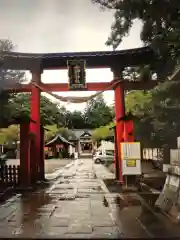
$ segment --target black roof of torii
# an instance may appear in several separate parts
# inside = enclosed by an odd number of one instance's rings
[[[55,68],[67,68],[67,60],[71,60],[76,59],[86,60],[87,68],[110,67],[113,65],[113,62],[120,65],[126,66],[142,64],[147,64],[153,61],[155,55],[153,50],[149,47],[140,47],[142,48],[137,48],[125,50],[113,51],[105,51],[83,52],[78,52],[56,53],[31,53],[9,52],[0,52],[0,67],[7,69],[17,69],[26,70],[30,69],[39,64],[42,69]]]

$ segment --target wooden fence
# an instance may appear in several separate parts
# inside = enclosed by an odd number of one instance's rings
[[[20,177],[20,166],[10,165],[1,165],[0,168],[0,185],[7,186],[14,186],[19,185],[20,180],[19,175]]]
[[[156,169],[162,170],[163,168],[163,149],[157,148],[145,148],[143,149],[142,150],[142,159],[141,163],[142,173],[147,173],[154,172],[155,168]]]
[[[155,160],[153,161],[163,160],[163,149],[157,148],[144,148],[143,151],[142,156],[143,154],[143,159],[146,160]]]

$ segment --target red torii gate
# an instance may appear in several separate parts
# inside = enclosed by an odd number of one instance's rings
[[[38,180],[40,172],[42,178],[44,164],[42,162],[42,137],[40,121],[40,89],[37,85],[49,91],[56,92],[69,91],[68,83],[51,83],[45,84],[41,82],[41,75],[43,70],[56,69],[62,69],[67,68],[67,60],[85,60],[87,68],[110,68],[113,73],[113,80],[122,79],[122,72],[125,67],[145,64],[149,64],[154,58],[153,52],[149,47],[140,48],[120,51],[94,52],[70,53],[44,54],[9,53],[3,53],[0,62],[1,67],[6,69],[23,70],[29,70],[32,74],[32,81],[36,84],[19,84],[14,87],[7,87],[4,89],[8,91],[25,92],[31,92],[31,113],[30,117],[34,122],[30,122],[30,129],[26,126],[21,132],[21,140],[26,142],[22,151],[26,153],[27,159],[26,158],[27,164],[23,164],[24,177],[28,184],[30,177],[30,165],[31,167],[32,175],[34,180]],[[117,121],[125,116],[125,103],[124,90],[132,90],[151,89],[158,83],[153,81],[147,82],[137,82],[119,81],[113,88],[115,95],[115,111],[117,124],[116,127],[116,142],[117,156],[116,161],[118,161],[119,171],[116,177],[119,182],[123,184],[123,179],[121,161],[120,143],[124,140],[124,125],[123,121]],[[102,82],[97,82],[95,83],[87,83],[87,91],[100,91],[106,89],[110,83]],[[34,134],[34,142],[29,151],[30,147],[26,140],[27,132]]]

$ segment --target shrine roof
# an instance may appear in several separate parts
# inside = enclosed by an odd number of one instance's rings
[[[80,60],[86,60],[86,64],[88,68],[107,67],[111,67],[115,63],[122,64],[126,66],[142,64],[143,63],[147,63],[151,62],[154,58],[154,54],[153,50],[149,47],[144,47],[140,48],[137,48],[125,50],[115,51],[105,51],[83,52],[77,52],[55,53],[31,53],[9,52],[0,52],[0,65],[2,68],[11,69],[27,70],[32,68],[33,66],[37,66],[38,63],[42,69],[59,68],[67,68],[67,60],[71,60],[75,59]]]
[[[79,140],[83,135],[87,133],[87,135],[88,133],[90,137],[91,136],[93,131],[93,129],[71,129],[71,132],[72,130],[76,138],[76,140]]]
[[[74,144],[70,142],[59,134],[57,135],[50,141],[46,144],[46,146],[50,146],[54,144],[63,143],[70,145],[72,145]]]

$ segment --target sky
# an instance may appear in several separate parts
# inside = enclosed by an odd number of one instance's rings
[[[110,32],[114,12],[109,10],[103,11],[89,0],[0,0],[0,39],[10,39],[16,47],[15,51],[34,53],[67,52],[90,51],[99,51],[112,50],[111,48],[106,46],[105,43]],[[141,23],[137,20],[134,24],[128,37],[126,37],[118,49],[125,49],[134,48],[142,46],[140,38]],[[112,72],[108,69],[87,69],[87,82],[112,81]],[[68,82],[67,71],[65,70],[51,70],[49,71],[45,71],[42,75],[42,82]],[[93,92],[68,92],[66,93],[56,93],[63,96],[82,96],[91,95]],[[70,110],[83,110],[86,105],[84,104],[68,104],[70,103],[64,105]],[[104,92],[104,98],[108,104],[112,104],[114,99],[114,95],[112,91]],[[31,78],[29,72],[26,77]],[[55,102],[62,104],[58,101]],[[50,97],[53,101],[55,100]]]

